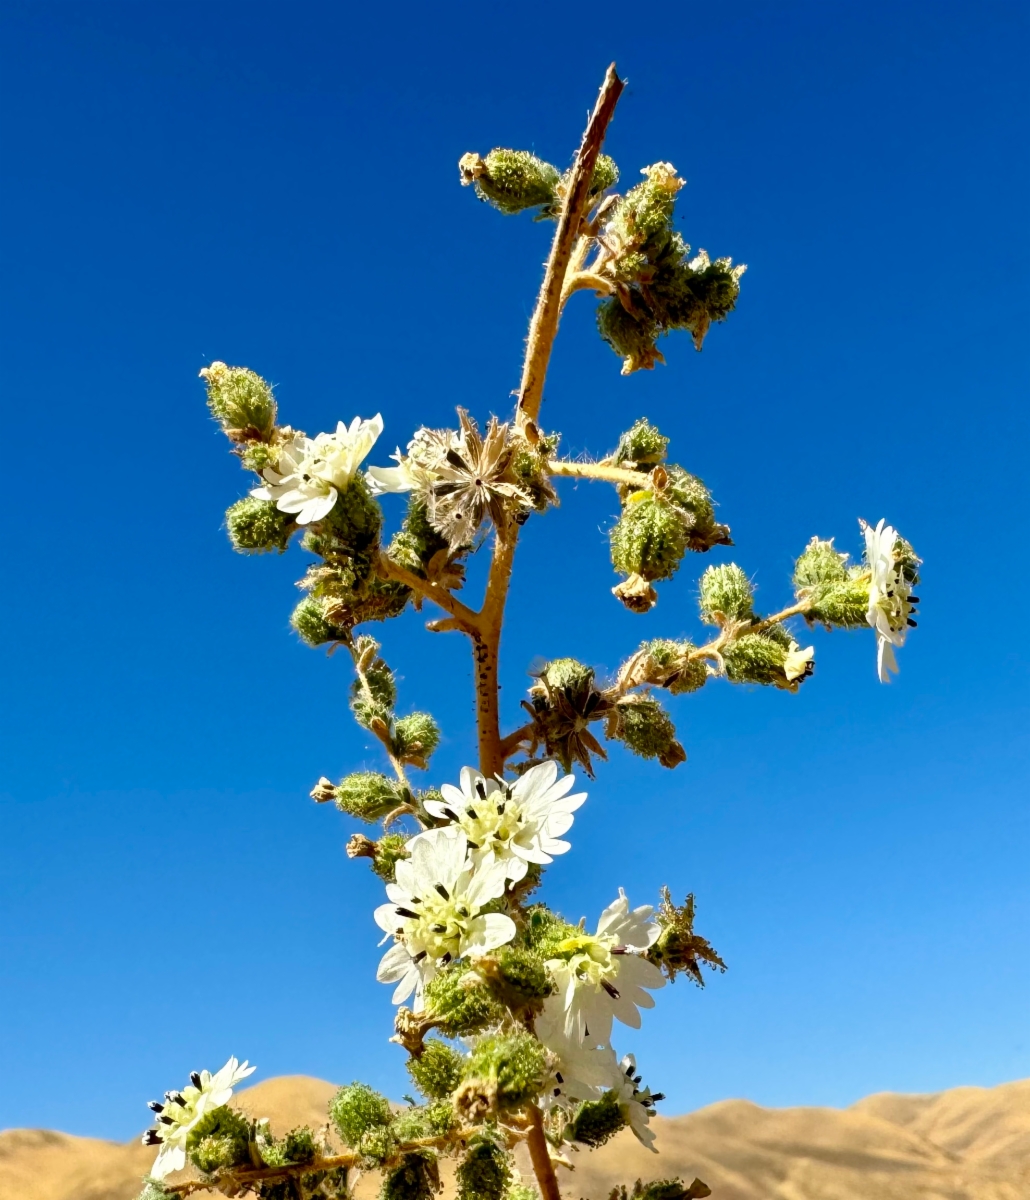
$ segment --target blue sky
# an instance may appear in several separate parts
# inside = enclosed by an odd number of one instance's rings
[[[352,825],[306,798],[314,779],[379,762],[346,710],[347,663],[301,647],[286,625],[304,555],[249,560],[231,553],[220,521],[247,484],[205,411],[196,371],[213,358],[250,366],[277,383],[283,418],[311,432],[382,411],[385,455],[419,423],[444,424],[457,403],[482,416],[507,410],[550,227],[496,215],[457,185],[460,154],[513,144],[566,164],[609,60],[630,80],[607,144],[630,182],[643,164],[670,159],[690,181],[678,208],[688,242],[750,264],[739,309],[696,356],[684,337],[666,344],[668,366],[623,380],[583,298],[568,314],[549,376],[544,417],[570,453],[603,453],[642,414],[672,436],[674,457],[709,482],[737,542],[730,556],[751,573],[767,610],[788,602],[791,562],[814,533],[858,551],[857,517],[892,519],[925,557],[922,616],[890,688],[876,683],[871,635],[816,634],[818,672],[798,696],[713,685],[674,704],[689,763],[673,773],[613,751],[574,827],[574,848],[548,876],[545,896],[572,918],[594,918],[621,883],[642,904],[663,884],[697,893],[700,925],[732,967],[700,993],[684,981],[664,991],[641,1033],[622,1036],[676,1112],[735,1095],[767,1104],[846,1104],[869,1092],[995,1083],[1030,1074],[1030,922],[1026,631],[1027,165],[1026,6],[1012,3],[721,3],[691,10],[593,6],[35,3],[2,7],[3,404],[11,509],[3,539],[3,704],[0,836],[0,1123],[127,1138],[146,1124],[145,1100],[232,1053],[258,1063],[261,1077],[300,1072],[406,1090],[387,989],[375,983],[377,880],[342,854]],[[644,637],[697,635],[695,559],[642,619],[616,605],[605,545],[613,494],[587,484],[562,487],[562,507],[525,529],[503,655],[504,711],[512,723],[533,661],[569,653],[608,671]],[[446,732],[431,778],[450,779],[472,755],[468,648],[408,615],[381,630],[406,707],[433,707]]]

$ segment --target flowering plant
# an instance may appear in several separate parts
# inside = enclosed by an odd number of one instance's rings
[[[382,832],[352,836],[347,854],[368,859],[387,894],[373,916],[388,943],[377,972],[398,1007],[393,1032],[422,1101],[399,1110],[360,1082],[340,1089],[328,1111],[337,1142],[302,1128],[279,1138],[228,1106],[233,1086],[253,1070],[232,1060],[214,1076],[194,1073],[189,1086],[152,1105],[157,1121],[144,1140],[160,1147],[146,1199],[207,1190],[297,1200],[348,1196],[356,1168],[381,1171],[383,1200],[427,1200],[441,1188],[439,1159],[451,1156],[461,1200],[560,1200],[559,1172],[571,1166],[577,1149],[599,1146],[625,1128],[654,1150],[652,1118],[663,1095],[644,1086],[632,1055],[619,1059],[611,1043],[617,1023],[638,1028],[657,991],[683,971],[703,985],[702,967],[725,970],[721,957],[694,929],[694,896],[679,906],[664,888],[658,906],[634,906],[621,888],[591,933],[532,897],[547,867],[570,848],[566,839],[585,800],[572,770],[592,778],[609,740],[671,769],[686,759],[662,696],[695,692],[717,678],[797,692],[813,672],[814,646],[801,647],[787,622],[875,631],[878,675],[886,682],[913,618],[919,559],[891,526],[865,526],[865,557],[855,565],[828,540],[812,539],[795,563],[793,602],[769,616],[757,613],[749,575],[733,562],[708,566],[699,579],[700,616],[714,631],[706,642],[646,639],[607,681],[573,657],[549,661],[535,674],[521,727],[502,733],[498,701],[498,658],[506,598],[521,527],[558,503],[557,480],[573,477],[611,484],[620,510],[610,529],[615,598],[633,612],[646,613],[689,554],[733,544],[703,481],[669,458],[669,440],[644,418],[627,429],[612,452],[593,462],[560,457],[559,435],[538,425],[547,363],[563,309],[577,291],[596,295],[598,330],[630,373],[665,361],[658,342],[676,328],[688,330],[696,348],[737,303],[744,267],[690,249],[673,227],[675,200],[684,182],[669,162],[644,167],[641,182],[618,195],[618,169],[600,146],[624,84],[610,68],[572,167],[564,173],[528,152],[501,149],[460,159],[461,180],[502,213],[531,211],[556,227],[530,331],[515,413],[483,424],[459,409],[455,429],[418,429],[390,467],[365,463],[384,427],[380,414],[312,437],[279,423],[270,385],[251,370],[216,362],[203,370],[210,408],[258,484],[226,513],[230,540],[240,552],[284,551],[296,535],[311,558],[291,624],[306,644],[346,650],[353,664],[352,715],[380,742],[390,770],[319,779],[311,796]],[[479,762],[437,788],[413,783],[412,772],[427,772],[441,733],[431,713],[397,714],[397,682],[374,637],[358,629],[428,603],[439,611],[427,628],[467,636],[474,656]],[[460,598],[467,557],[489,547],[490,565],[482,604],[476,609]],[[663,1181],[636,1189],[645,1200],[681,1200],[710,1194],[703,1182]],[[406,514],[392,538],[384,537],[384,509],[406,494]],[[527,1148],[536,1187],[523,1183],[516,1165],[519,1146]],[[199,1172],[185,1182],[168,1178],[188,1163]]]

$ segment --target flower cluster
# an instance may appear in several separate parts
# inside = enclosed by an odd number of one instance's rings
[[[186,1147],[190,1136],[207,1114],[227,1104],[236,1085],[256,1069],[232,1056],[221,1069],[213,1074],[207,1070],[190,1073],[190,1083],[181,1090],[166,1092],[163,1102],[151,1101],[148,1106],[156,1115],[156,1124],[143,1135],[143,1144],[160,1146],[151,1174],[154,1178],[162,1179],[172,1172],[183,1168],[186,1163]]]
[[[298,432],[280,446],[275,467],[267,466],[261,471],[266,483],[250,492],[254,498],[274,502],[279,511],[294,515],[298,524],[305,525],[320,521],[332,510],[341,492],[349,486],[361,464],[382,432],[384,422],[378,414],[369,420],[355,418],[349,426],[340,421],[334,434],[320,433],[313,440]]]

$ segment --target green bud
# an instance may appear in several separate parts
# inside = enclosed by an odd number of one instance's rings
[[[392,1128],[394,1136],[401,1143],[445,1135],[454,1125],[455,1121],[454,1111],[448,1097],[446,1101],[425,1105],[415,1105],[403,1110],[395,1116]]]
[[[431,1038],[426,1041],[421,1056],[408,1059],[407,1069],[415,1085],[421,1094],[429,1098],[441,1100],[449,1098],[460,1082],[464,1072],[465,1056],[439,1038]]]
[[[638,575],[647,582],[671,578],[678,568],[687,548],[687,530],[680,512],[661,494],[648,488],[628,494],[620,521],[610,530],[611,558],[616,571],[624,575]]]
[[[454,963],[446,968],[426,985],[425,1012],[433,1017],[440,1032],[447,1037],[462,1037],[478,1032],[488,1025],[499,1022],[504,1017],[504,1011],[495,1001],[485,983],[463,963]]]
[[[703,660],[688,657],[697,648],[690,641],[678,642],[665,639],[657,639],[642,645],[641,649],[648,656],[639,673],[640,683],[653,683],[666,688],[673,694],[682,694],[699,690],[708,680],[708,671]],[[634,680],[638,677],[635,671]]]
[[[783,645],[780,633],[767,630],[763,633],[746,634],[734,640],[723,652],[727,678],[736,683],[754,683],[789,688],[785,670],[789,649]]]
[[[559,441],[559,435],[543,436],[535,447],[522,439],[516,441],[511,461],[511,470],[520,487],[531,498],[534,511],[543,512],[549,507],[558,504],[558,497],[546,468],[547,461],[555,455]]]
[[[848,581],[848,572],[846,564],[847,556],[835,550],[832,539],[824,541],[813,537],[795,564],[793,580],[798,593],[818,591],[825,587]]]
[[[846,582],[821,588],[813,598],[813,605],[808,614],[809,619],[821,621],[831,626],[847,628],[861,628],[867,626],[867,614],[869,602],[869,578],[862,578],[859,570],[859,578],[849,578]]]
[[[668,328],[683,328],[691,331],[696,349],[700,350],[710,325],[724,320],[734,308],[740,292],[739,278],[743,271],[742,267],[733,268],[728,257],[711,263],[703,250],[691,263],[676,261],[656,273],[648,289],[659,323]]]
[[[368,1135],[387,1130],[392,1119],[392,1112],[387,1099],[367,1085],[357,1082],[339,1089],[329,1105],[329,1116],[340,1135],[348,1146],[355,1149],[361,1148],[362,1140]]]
[[[638,467],[654,465],[665,461],[670,439],[663,434],[645,418],[640,418],[631,428],[620,436],[619,443],[612,457],[616,463],[631,462]]]
[[[315,1158],[318,1151],[315,1142],[313,1131],[308,1126],[303,1126],[289,1132],[281,1139],[268,1142],[261,1145],[260,1150],[262,1160],[269,1166],[282,1166],[288,1164],[299,1164],[311,1162]]]
[[[512,1111],[536,1100],[545,1082],[547,1069],[546,1051],[540,1042],[528,1032],[519,1032],[511,1034],[490,1034],[479,1039],[473,1047],[465,1065],[463,1080],[454,1097],[455,1108],[468,1122],[477,1123],[490,1116]]]
[[[535,207],[552,207],[555,202],[556,190],[561,178],[558,169],[527,151],[494,148],[483,160],[473,153],[467,154],[459,161],[463,185],[474,184],[479,198],[490,203],[502,213],[513,214]]]
[[[711,624],[721,625],[724,618],[741,621],[753,619],[754,613],[754,594],[752,586],[745,572],[734,563],[709,566],[700,579],[700,607],[702,619]]]
[[[148,1176],[144,1180],[144,1186],[136,1200],[169,1200],[177,1195],[166,1187],[162,1181]]]
[[[409,496],[407,513],[400,531],[395,534],[388,547],[388,556],[402,566],[424,577],[426,568],[432,559],[448,549],[448,542],[430,525],[425,503],[415,492]]]
[[[672,720],[657,701],[649,697],[634,697],[630,701],[621,703],[616,709],[608,735],[620,740],[634,753],[646,759],[658,759],[661,765],[671,768],[686,760],[686,754],[675,736],[676,731]]]
[[[565,1136],[568,1140],[582,1143],[592,1147],[600,1147],[628,1124],[619,1104],[617,1093],[613,1091],[607,1091],[600,1100],[586,1102],[580,1105],[566,1130]]]
[[[380,1194],[380,1200],[429,1200],[442,1189],[437,1158],[430,1150],[419,1150],[404,1155],[399,1165],[389,1172],[384,1180]]]
[[[471,1140],[465,1157],[457,1169],[457,1200],[503,1200],[512,1176],[509,1154],[493,1140],[484,1136],[477,1136]]]
[[[667,231],[671,224],[674,212],[676,195],[684,183],[677,175],[670,163],[657,163],[642,170],[645,180],[627,192],[617,207],[610,222],[610,229],[621,245],[628,246],[640,245]]]
[[[274,468],[278,464],[279,450],[278,445],[261,442],[248,442],[243,445],[238,452],[243,466],[261,475],[265,468],[270,467]]]
[[[326,618],[324,601],[308,596],[299,602],[290,618],[291,625],[304,642],[313,648],[331,642],[345,640],[348,636],[348,631],[332,624]]]
[[[582,931],[576,926],[570,924],[543,904],[536,904],[525,911],[524,939],[530,948],[534,950],[543,961],[557,957],[559,944],[579,935]]]
[[[245,368],[229,367],[224,363],[216,361],[199,373],[207,385],[207,402],[211,412],[233,440],[268,440],[275,426],[276,406],[271,387],[257,374]]]
[[[381,773],[371,772],[357,772],[343,778],[335,791],[335,802],[340,811],[370,823],[380,819],[405,802],[394,781]]]
[[[248,496],[240,499],[226,511],[226,526],[233,548],[240,552],[261,552],[277,550],[281,553],[286,549],[290,537],[297,527],[292,516],[279,511],[273,502]]]
[[[381,507],[361,474],[356,474],[346,489],[342,492],[324,520],[333,537],[340,543],[352,551],[366,551],[378,544],[383,520]]]
[[[716,522],[713,502],[710,493],[701,480],[674,464],[669,464],[666,469],[668,479],[663,493],[668,501],[676,506],[682,516],[686,531],[686,544],[688,549],[694,552],[706,552],[717,545],[732,545],[728,526]]]
[[[529,948],[507,945],[476,961],[476,971],[486,980],[498,1002],[505,1008],[516,1013],[527,1008],[538,1012],[543,1000],[554,992],[554,985],[540,955]]]
[[[619,178],[619,170],[613,159],[604,153],[598,155],[592,174],[587,203],[587,210],[591,209],[603,193],[615,185]],[[571,167],[562,174],[556,190],[555,202],[544,214],[548,216],[557,217],[564,201],[573,175],[574,167]]]
[[[186,1151],[190,1161],[202,1171],[211,1173],[222,1168],[239,1165],[249,1161],[250,1122],[237,1112],[225,1106],[221,1106],[205,1113],[191,1129],[186,1142]]]
[[[358,723],[367,729],[377,720],[389,723],[397,697],[395,677],[389,666],[380,658],[376,658],[363,669],[364,680],[358,678],[351,685],[351,708]]]
[[[657,348],[657,339],[662,331],[650,311],[641,303],[639,311],[629,312],[617,296],[611,296],[601,301],[597,309],[596,317],[598,329],[601,336],[623,360],[622,375],[629,375],[640,369],[653,369],[656,363],[664,362],[664,358]]]
[[[405,846],[410,836],[403,834],[387,834],[383,835],[375,844],[375,848],[372,866],[374,873],[386,882],[396,882],[396,863],[411,856]]]
[[[432,716],[423,712],[415,712],[396,721],[394,728],[394,751],[403,762],[410,763],[425,769],[432,754],[438,746],[440,739],[440,730]]]

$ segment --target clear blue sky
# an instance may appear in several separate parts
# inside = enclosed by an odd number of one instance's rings
[[[687,241],[750,264],[739,309],[696,356],[685,337],[667,344],[669,366],[623,380],[583,298],[567,319],[549,378],[545,419],[571,452],[606,452],[637,415],[659,421],[680,461],[710,483],[738,543],[731,555],[754,576],[767,609],[788,601],[791,561],[814,533],[858,550],[857,517],[892,519],[924,555],[923,614],[890,688],[875,682],[873,637],[817,634],[818,673],[797,696],[716,685],[674,703],[689,762],[674,773],[613,752],[574,828],[574,850],[548,875],[547,897],[570,916],[594,918],[621,882],[641,904],[663,883],[698,894],[699,924],[732,966],[701,994],[684,981],[662,993],[640,1036],[622,1036],[674,1112],[735,1095],[767,1104],[845,1104],[877,1089],[928,1090],[1030,1076],[1030,796],[1027,745],[1027,8],[1020,3],[721,3],[706,6],[7,3],[0,36],[3,186],[2,384],[9,507],[4,535],[0,981],[0,1122],[127,1138],[146,1124],[145,1099],[234,1053],[259,1064],[260,1076],[300,1072],[406,1090],[387,988],[375,983],[377,880],[342,854],[351,824],[306,797],[314,779],[379,761],[346,712],[347,663],[300,647],[286,625],[304,555],[249,560],[231,553],[220,521],[247,484],[205,411],[197,370],[213,358],[249,365],[277,383],[284,418],[312,432],[382,411],[385,455],[419,423],[445,424],[454,405],[505,413],[550,228],[495,214],[458,186],[458,156],[508,144],[566,163],[611,58],[630,80],[608,143],[629,181],[644,164],[667,158],[690,180],[679,205]],[[613,601],[606,545],[612,493],[583,484],[524,533],[503,662],[509,720],[538,656],[573,655],[609,670],[645,636],[697,634],[695,559],[643,619]],[[407,706],[433,706],[447,735],[431,776],[440,783],[470,759],[470,668],[463,640],[426,634],[412,613],[381,630]]]

